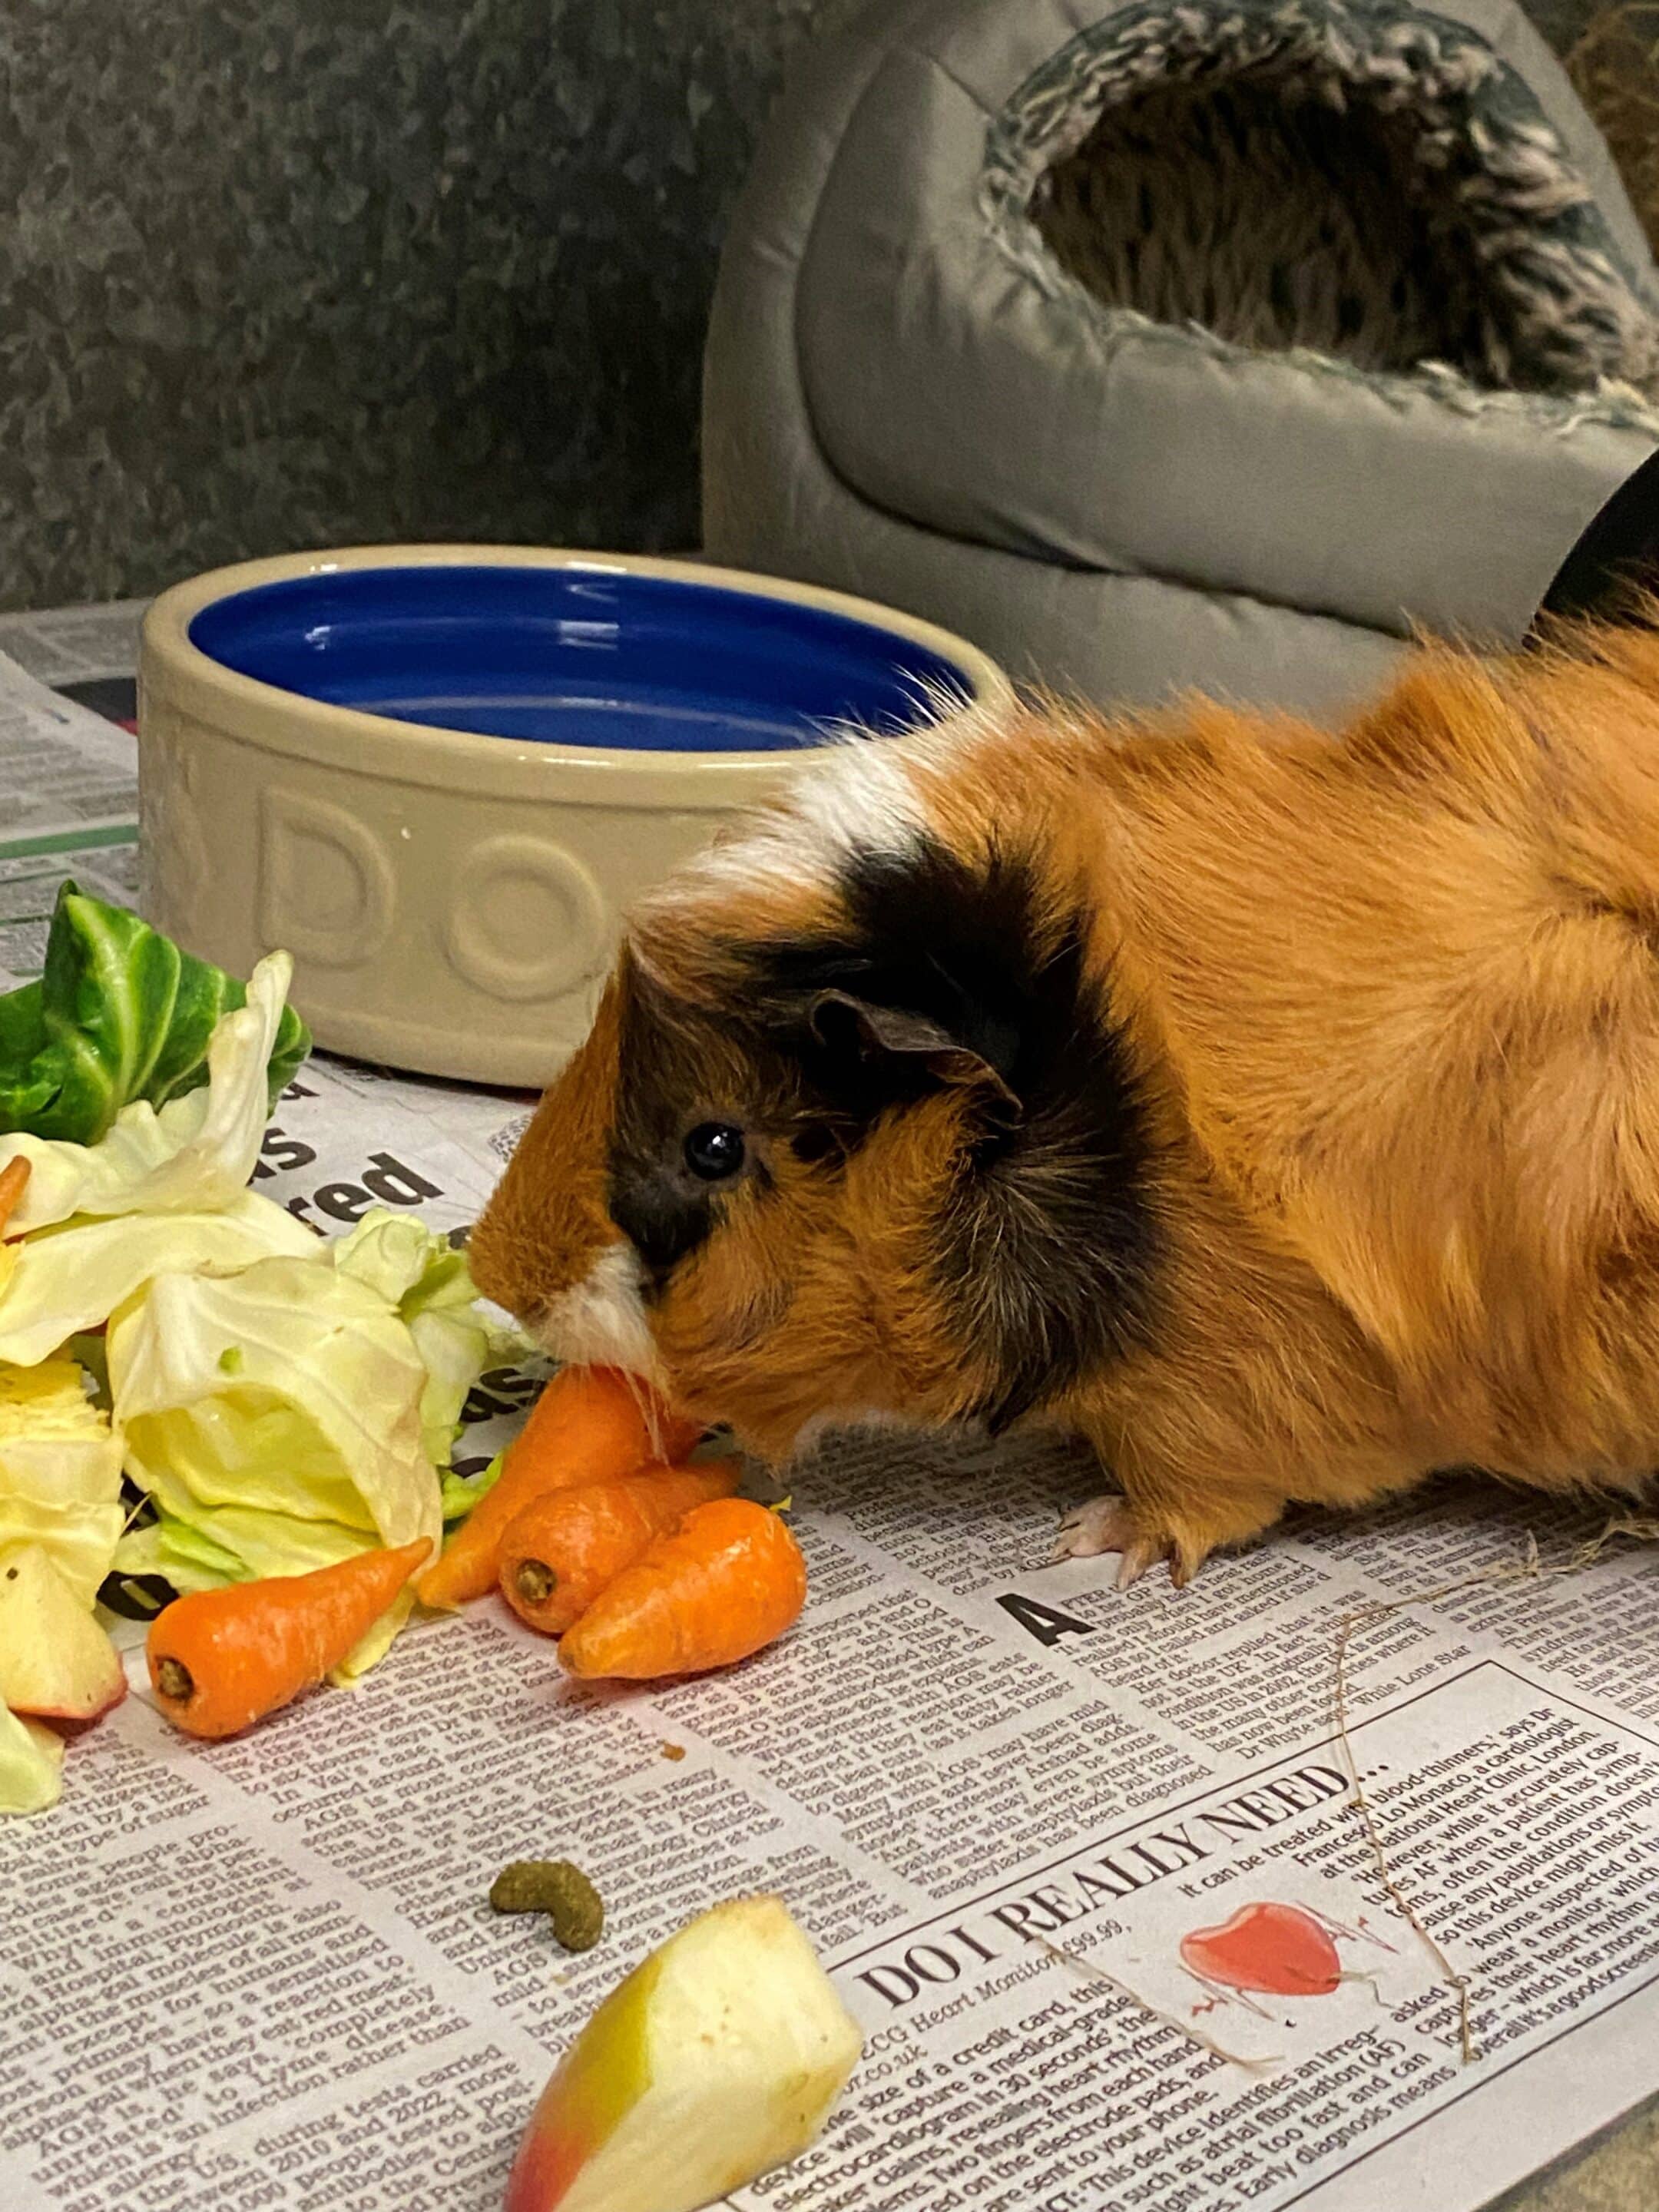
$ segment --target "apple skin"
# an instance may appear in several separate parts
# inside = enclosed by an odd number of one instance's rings
[[[650,2084],[647,2030],[650,1999],[658,1975],[659,1954],[644,1960],[605,1999],[558,2065],[541,2094],[509,2179],[502,2212],[554,2212],[581,2171]]]
[[[38,1545],[22,1543],[0,1551],[0,1698],[14,1712],[71,1724],[88,1724],[119,1703],[129,1688],[125,1668],[109,1638],[63,1577],[49,1553]]]
[[[30,1705],[20,1704],[14,1710],[32,1718],[49,1722],[75,1735],[84,1732],[122,1702],[130,1686],[124,1671],[99,1702],[88,1707],[42,1703]]]
[[[732,1899],[696,1917],[640,1966],[605,2000],[562,2060],[539,2100],[507,2184],[503,2212],[696,2212],[799,2155],[817,2136],[855,2064],[863,2039],[801,1930],[776,1896]]]

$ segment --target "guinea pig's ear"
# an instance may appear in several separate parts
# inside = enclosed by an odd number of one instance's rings
[[[1006,1127],[1017,1127],[1024,1115],[1021,1102],[990,1061],[930,1016],[867,1000],[838,988],[818,992],[808,1009],[808,1024],[816,1041],[836,1060],[857,1060],[867,1070],[886,1060],[910,1068],[923,1068],[939,1084],[975,1091],[991,1118]]]

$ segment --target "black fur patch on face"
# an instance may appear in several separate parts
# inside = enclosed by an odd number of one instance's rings
[[[921,1056],[853,1053],[814,1034],[809,1009],[826,989],[923,1018],[990,1069],[1019,1103],[1015,1126],[990,1112],[933,1230],[933,1273],[964,1349],[991,1358],[998,1382],[973,1415],[1003,1428],[1143,1340],[1158,1267],[1159,1231],[1149,1192],[1146,1121],[1127,1048],[1087,971],[1083,913],[1045,921],[1036,868],[1027,857],[1006,851],[969,866],[933,840],[919,840],[902,852],[854,855],[839,884],[848,922],[840,933],[745,948],[754,987],[751,1018],[788,1048],[811,1095],[822,1100],[855,1146],[878,1119],[937,1085],[937,1074]]]
[[[689,1112],[696,1121],[710,1118],[698,1109],[708,1074],[697,1042],[635,971],[623,997],[620,1044],[621,1079],[609,1154],[607,1207],[612,1220],[634,1245],[645,1268],[647,1290],[660,1291],[675,1267],[705,1243],[716,1221],[718,1201],[709,1183],[691,1174],[683,1154]]]
[[[610,1207],[612,1220],[634,1245],[644,1266],[647,1286],[660,1290],[678,1263],[695,1252],[706,1242],[714,1224],[714,1206],[708,1200],[699,1201],[675,1191],[666,1177],[623,1177],[613,1180]]]

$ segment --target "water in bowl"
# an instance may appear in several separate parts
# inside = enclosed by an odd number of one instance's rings
[[[914,725],[941,692],[970,696],[970,680],[951,661],[902,635],[830,610],[712,584],[635,574],[596,564],[552,568],[484,566],[392,567],[319,573],[239,592],[200,611],[190,628],[198,650],[239,673],[311,698],[395,719],[521,741],[629,750],[757,752],[809,747],[846,722],[884,733]]]

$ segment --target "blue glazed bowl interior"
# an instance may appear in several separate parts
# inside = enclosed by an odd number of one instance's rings
[[[409,721],[513,739],[659,752],[768,751],[811,746],[843,719],[888,733],[916,722],[928,686],[973,696],[972,680],[956,665],[901,635],[832,611],[731,588],[598,568],[460,566],[373,568],[308,575],[236,592],[201,610],[189,626],[191,643],[225,668],[313,700]]]

